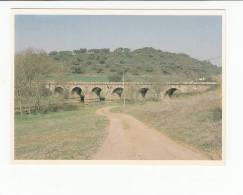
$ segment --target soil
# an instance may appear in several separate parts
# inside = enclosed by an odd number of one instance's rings
[[[205,160],[208,158],[202,154],[198,151],[184,145],[179,144],[168,137],[158,130],[152,128],[130,115],[122,113],[115,113],[110,111],[111,107],[105,107],[97,110],[96,114],[106,116],[109,120],[108,130],[108,134],[103,144],[98,151],[94,156],[93,159],[98,160]]]

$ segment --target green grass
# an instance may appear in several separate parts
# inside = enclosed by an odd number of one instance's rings
[[[74,81],[79,82],[104,82],[108,81],[108,79],[107,75],[89,75],[77,74],[73,74],[69,73],[71,74],[66,74],[64,77],[64,81],[71,82],[76,82]],[[44,78],[47,80],[57,80],[57,77],[54,75],[50,75]]]
[[[70,73],[65,75],[63,79],[65,80],[63,81],[70,82],[110,82],[109,77],[110,74],[109,73],[93,74],[94,75],[86,74],[78,74]],[[130,81],[145,82],[151,80],[151,75],[143,75],[137,76],[129,75],[125,75],[125,81]],[[53,75],[49,75],[44,78],[44,79],[49,80],[56,80],[58,79],[57,76]]]
[[[110,77],[111,73],[89,74],[82,74],[66,73],[63,78],[63,81],[68,82],[111,82],[109,78],[109,75]],[[126,73],[125,76],[125,81],[130,82],[149,82],[154,81],[154,75],[148,74],[142,74],[137,76]],[[178,79],[178,76],[171,76],[163,75],[165,76],[161,77],[159,81],[162,82],[167,83],[169,80],[170,82],[177,81],[182,81]],[[54,81],[59,79],[57,75],[49,75],[42,78],[45,80],[52,80]],[[183,80],[184,82],[189,81],[191,81],[190,78],[186,78],[187,77],[183,78]]]
[[[51,160],[55,159],[66,160],[90,159],[102,142],[106,134],[105,128],[108,122],[108,120],[104,117],[95,115],[95,111],[102,105],[91,105],[82,107],[78,110],[44,114],[17,116],[15,118],[15,160]]]
[[[125,109],[121,107],[112,110],[127,113],[133,115],[140,120],[153,127],[154,127],[178,142],[189,145],[207,154],[210,159],[221,159],[222,147],[222,120],[221,93],[217,88],[216,90],[205,92],[206,93],[187,96],[175,97],[170,99],[168,98],[160,102],[147,102],[127,105]]]

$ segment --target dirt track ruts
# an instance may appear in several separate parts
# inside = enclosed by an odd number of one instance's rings
[[[119,113],[114,113],[109,110],[113,107],[107,107],[99,109],[96,113],[99,115],[107,116],[109,120],[108,130],[108,134],[103,144],[99,149],[97,153],[94,155],[93,159],[98,160],[202,160],[207,159],[204,155],[197,151],[185,146],[178,143],[172,140],[157,130],[150,127],[133,117],[127,114]]]

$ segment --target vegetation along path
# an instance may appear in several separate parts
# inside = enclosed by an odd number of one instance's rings
[[[105,108],[98,109],[96,113],[99,115],[107,116],[110,121],[108,128],[108,135],[103,144],[93,158],[99,160],[202,160],[207,158],[199,152],[193,150],[177,143],[167,137],[157,130],[149,127],[140,121],[131,116],[127,114],[121,113],[114,113],[109,110],[113,107],[103,107]]]

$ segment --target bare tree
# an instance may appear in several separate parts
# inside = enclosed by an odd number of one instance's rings
[[[154,93],[154,99],[155,101],[159,101],[161,98],[161,86],[163,82],[162,77],[162,75],[160,74],[154,74],[153,77],[152,76],[149,80],[150,83],[151,81],[151,87]]]
[[[22,115],[23,111],[30,113],[34,110],[35,111],[40,111],[41,107],[41,103],[48,96],[45,92],[45,87],[43,81],[47,79],[49,75],[55,74],[57,80],[62,80],[63,78],[64,70],[63,66],[52,59],[43,51],[40,50],[36,51],[32,49],[29,49],[21,53],[15,55],[15,101],[19,111]]]

